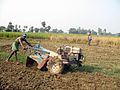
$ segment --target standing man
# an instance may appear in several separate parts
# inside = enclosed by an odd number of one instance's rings
[[[17,57],[17,53],[19,50],[19,45],[21,45],[24,51],[26,49],[23,45],[22,41],[23,43],[23,41],[27,43],[27,45],[31,46],[32,48],[32,46],[26,39],[27,35],[26,34],[22,34],[22,36],[18,37],[12,44],[12,51],[10,55],[6,61],[8,62],[13,55],[14,53],[16,58],[16,63],[18,66],[19,62]]]
[[[92,39],[91,31],[89,31],[88,34],[88,44],[90,47]]]

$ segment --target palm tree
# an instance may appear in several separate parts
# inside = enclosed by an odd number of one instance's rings
[[[44,21],[41,23],[44,28],[46,25],[45,21]]]
[[[6,32],[13,32],[14,29],[14,25],[13,27],[12,22],[9,22],[8,26],[7,27]]]

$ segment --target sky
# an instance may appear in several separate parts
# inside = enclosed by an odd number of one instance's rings
[[[38,27],[38,28],[42,27],[41,22],[44,21],[47,23],[45,24],[51,26],[52,30],[53,28],[61,29],[65,32],[68,32],[69,28],[76,28],[80,27],[86,29],[92,29],[96,31],[98,30],[98,28],[106,29],[108,33],[109,32],[116,33],[120,33],[120,0],[0,0],[0,26],[7,26],[9,22],[12,22],[13,25],[17,24],[22,26],[26,26],[26,25],[30,27],[31,26]]]

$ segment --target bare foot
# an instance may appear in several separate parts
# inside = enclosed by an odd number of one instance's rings
[[[6,61],[5,59],[5,62],[9,62],[8,58]]]
[[[19,65],[20,64],[17,60],[16,64]]]

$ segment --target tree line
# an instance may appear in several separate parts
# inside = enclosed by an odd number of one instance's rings
[[[33,26],[29,27],[27,26],[23,26],[23,28],[21,28],[21,25],[16,25],[18,24],[14,25],[11,23],[13,22],[9,22],[8,26],[7,27],[3,26],[0,26],[0,32],[39,32],[46,33],[44,32],[51,33],[66,33],[61,29],[56,29],[58,28],[54,29],[51,29],[51,26],[47,25],[49,26],[47,26],[45,21],[41,22],[42,27],[41,28],[37,28]],[[120,33],[114,34],[110,33],[112,32],[107,32],[107,30],[105,29],[98,28],[97,32],[91,29],[86,29],[79,27],[77,28],[70,28],[68,31],[69,34],[88,34],[86,33],[90,32],[94,35],[102,35],[100,36],[105,35],[103,36],[109,35],[113,35],[120,36]]]
[[[79,27],[80,28],[75,29],[77,28],[70,28],[69,30],[69,34],[88,34],[86,33],[90,32],[94,35],[102,35],[100,36],[105,35],[103,36],[108,35],[114,35],[110,32],[106,32],[108,31],[105,29],[98,28],[97,32],[91,29],[86,29]]]

